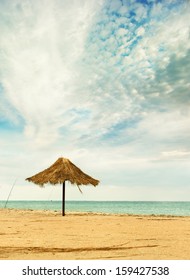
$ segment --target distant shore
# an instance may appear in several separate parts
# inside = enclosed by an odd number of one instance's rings
[[[0,209],[0,259],[24,259],[66,259],[77,260],[81,259],[85,260],[96,259],[148,259],[159,260],[172,259],[190,260],[190,254],[189,248],[190,240],[189,229],[190,227],[190,217],[181,216],[159,215],[136,215],[92,213],[66,213],[66,216],[62,217],[60,212],[56,211],[42,210],[28,210],[6,209]]]

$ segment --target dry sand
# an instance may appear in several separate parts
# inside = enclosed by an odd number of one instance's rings
[[[186,260],[190,260],[190,217],[149,216],[108,215],[102,214],[68,214],[63,218],[59,212],[42,211],[12,210],[0,209],[0,259],[10,259],[14,260],[21,259],[61,259],[78,260],[105,259],[109,260],[113,259],[146,260],[172,260],[177,259]]]

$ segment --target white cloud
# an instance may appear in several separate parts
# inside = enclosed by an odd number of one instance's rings
[[[145,29],[143,27],[139,27],[136,32],[137,36],[141,36],[145,33]]]
[[[174,150],[170,151],[164,151],[162,152],[162,156],[169,159],[170,158],[175,158],[173,159],[178,158],[184,158],[189,157],[190,159],[190,151],[180,150]]]
[[[77,98],[76,104],[70,104],[70,97],[73,93],[74,89],[74,85],[77,75],[76,63],[83,51],[86,37],[94,16],[101,6],[101,1],[80,1],[80,3],[69,1],[54,1],[47,1],[46,6],[42,6],[44,1],[32,2],[26,2],[18,1],[18,10],[13,3],[7,2],[1,11],[3,15],[0,27],[1,29],[1,60],[2,62],[0,71],[1,81],[8,100],[13,107],[24,120],[26,135],[37,138],[41,141],[41,136],[50,140],[52,134],[56,135],[59,127],[65,124],[66,111],[73,107],[77,106]],[[10,22],[8,26],[7,20]],[[73,103],[75,99],[71,99]]]
[[[116,0],[112,0],[111,2],[110,0],[110,7],[109,5],[110,10],[114,10],[113,11],[120,9],[122,4],[121,1]]]
[[[174,110],[176,111],[158,113],[160,112],[151,112],[146,115],[143,120],[139,123],[138,131],[139,135],[142,131],[143,134],[144,132],[145,138],[147,137],[152,140],[152,142],[169,146],[170,144],[175,145],[183,145],[187,147],[189,146],[189,142],[188,140],[190,136],[190,133],[188,128],[190,124],[190,116],[189,112],[185,113],[185,114],[179,110]]]

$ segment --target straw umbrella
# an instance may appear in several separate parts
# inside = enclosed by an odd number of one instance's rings
[[[49,183],[53,185],[58,184],[63,184],[62,201],[62,214],[64,217],[65,213],[65,181],[70,181],[71,184],[76,184],[81,192],[79,185],[86,185],[90,184],[94,186],[98,185],[99,181],[93,178],[86,174],[80,169],[76,166],[68,159],[62,157],[58,159],[55,163],[48,168],[37,174],[31,177],[25,179],[28,180],[26,181],[32,182],[40,186],[42,186],[45,184]]]

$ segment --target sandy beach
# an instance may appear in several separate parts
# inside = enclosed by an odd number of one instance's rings
[[[63,218],[59,212],[45,211],[37,211],[6,209],[0,209],[0,260],[22,260],[31,259],[35,260],[44,259],[86,260],[90,260],[94,259],[109,260],[125,259],[132,260],[173,260],[177,259],[186,260],[190,260],[190,217],[156,216],[140,216],[118,215],[112,215],[85,213],[69,213]]]

